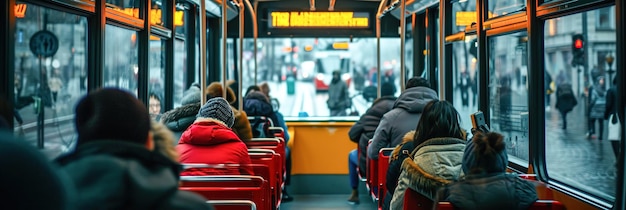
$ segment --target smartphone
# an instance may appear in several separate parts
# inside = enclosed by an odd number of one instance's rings
[[[483,113],[482,111],[478,111],[470,115],[473,127],[475,129],[479,130],[483,132],[488,132],[483,129],[488,128],[486,124],[485,118]]]

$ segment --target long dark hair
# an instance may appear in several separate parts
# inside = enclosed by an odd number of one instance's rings
[[[459,114],[453,106],[453,105],[446,101],[434,100],[428,103],[424,108],[422,115],[417,125],[416,131],[413,139],[415,147],[429,139],[440,137],[450,137],[465,140],[465,135],[463,130],[460,125]]]

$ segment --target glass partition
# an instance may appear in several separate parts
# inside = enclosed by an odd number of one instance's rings
[[[465,40],[452,43],[452,53],[453,91],[454,105],[461,116],[463,128],[469,131],[471,128],[472,124],[469,116],[478,110],[477,96],[478,94],[477,73],[476,44],[476,36],[467,36]]]
[[[352,106],[345,109],[347,113],[356,110],[360,113],[364,113],[376,97],[376,87],[378,83],[376,74],[376,38],[364,38],[354,39],[351,43],[348,38],[275,38],[275,39],[258,39],[258,72],[257,79],[258,83],[268,82],[271,92],[271,97],[280,100],[280,112],[287,117],[307,116],[312,117],[327,117],[331,114],[326,102],[329,96],[329,87],[332,81],[332,71],[339,71],[341,80],[345,82],[348,88],[348,96],[352,101]],[[389,82],[394,84],[397,97],[400,93],[400,54],[400,40],[396,38],[381,38],[381,73],[383,82]],[[241,92],[245,94],[245,90],[254,83],[253,39],[246,39],[244,43],[243,88]],[[359,85],[361,90],[356,89]]]
[[[54,150],[54,154],[46,152],[49,157],[55,157],[63,150],[69,148],[74,139],[74,127],[73,122],[74,108],[79,99],[87,93],[87,57],[89,53],[87,49],[87,18],[39,6],[18,1],[18,6],[23,4],[24,12],[16,18],[15,47],[15,76],[14,85],[16,116],[14,122],[18,131],[26,141],[34,144],[38,139],[38,129],[40,129],[41,135],[45,141],[44,147],[58,147],[63,149]],[[38,118],[43,114],[43,121],[38,122]],[[43,44],[50,44],[51,48],[46,48]]]
[[[615,20],[615,7],[613,6],[587,12],[546,20],[544,27],[545,53],[544,86],[546,93],[545,123],[546,163],[549,177],[608,200],[614,200],[616,191],[616,162],[620,122],[615,119],[614,111],[617,90],[615,84],[616,61],[621,58],[615,57],[616,43],[616,30],[606,30],[615,27],[614,20],[606,24],[595,15],[601,12],[609,16],[607,19]],[[587,31],[583,31],[583,24],[587,24]]]
[[[107,87],[116,87],[127,90],[136,95],[137,93],[137,78],[139,69],[138,64],[138,47],[137,32],[127,29],[111,25],[106,25],[105,34],[105,57],[103,77],[103,86]]]
[[[488,51],[489,83],[490,117],[491,129],[504,135],[507,146],[507,154],[514,159],[526,162],[529,160],[528,125],[528,94],[525,75],[527,75],[527,35],[525,31],[510,34],[494,36],[488,38]]]

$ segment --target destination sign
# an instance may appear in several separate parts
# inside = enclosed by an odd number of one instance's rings
[[[293,12],[275,11],[270,13],[269,27],[272,28],[369,28],[369,12],[311,12],[307,11]]]

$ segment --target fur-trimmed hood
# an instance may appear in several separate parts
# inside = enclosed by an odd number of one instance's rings
[[[205,95],[207,95],[211,97],[222,97],[223,95],[223,87],[221,82],[212,82],[205,90]],[[236,101],[237,97],[234,91],[229,87],[227,89],[227,95],[226,99],[232,106]],[[233,85],[235,81],[229,79],[226,83],[227,86]]]
[[[171,131],[178,132],[183,131],[189,127],[196,119],[196,115],[201,107],[199,101],[198,103],[194,103],[182,106],[174,109],[167,112],[162,115],[160,121],[168,127]]]
[[[417,146],[411,155],[413,158],[407,158],[403,161],[402,168],[402,172],[398,180],[398,184],[393,195],[391,203],[391,209],[403,209],[404,191],[410,188],[434,201],[438,189],[450,183],[459,179],[462,175],[461,164],[465,146],[465,141],[460,139],[452,138],[432,138]]]
[[[461,167],[465,146],[465,141],[460,139],[450,138],[433,138],[417,146],[413,152],[413,159],[404,159],[402,167],[407,173],[410,187],[416,190],[420,190],[426,194],[431,194],[433,199],[439,187],[446,185],[459,178],[461,174]]]
[[[413,130],[408,132],[403,136],[402,141],[402,143],[396,147],[390,156],[390,161],[397,160],[401,150],[402,150],[403,145],[407,144],[408,142],[412,142],[415,134],[415,130]]]

